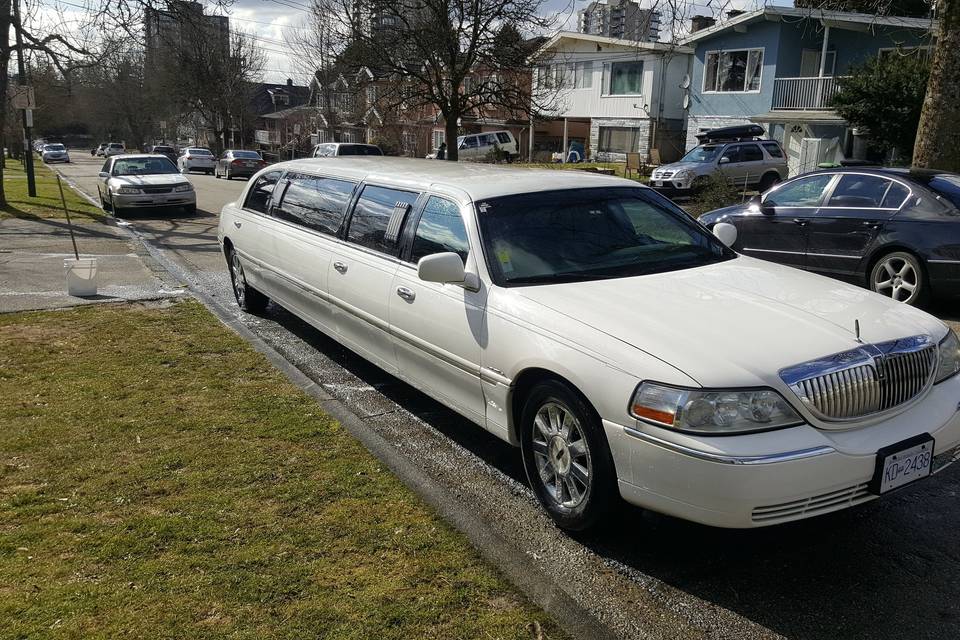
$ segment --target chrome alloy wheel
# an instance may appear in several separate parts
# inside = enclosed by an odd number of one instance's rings
[[[899,255],[893,255],[885,258],[874,270],[874,278],[873,287],[874,291],[890,297],[896,301],[905,302],[911,302],[916,296],[920,283],[920,275],[912,263]]]
[[[565,407],[555,402],[547,402],[539,408],[534,421],[535,427],[532,440],[534,457],[540,477],[549,495],[557,504],[566,508],[575,508],[583,501],[588,492],[592,478],[592,465],[589,447],[582,428],[576,417]]]
[[[246,289],[243,270],[237,251],[233,251],[231,255],[231,275],[234,292],[238,304],[242,309],[244,306]]]

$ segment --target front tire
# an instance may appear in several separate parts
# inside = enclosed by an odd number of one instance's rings
[[[258,314],[264,311],[269,300],[266,296],[247,284],[239,256],[232,248],[229,255],[229,267],[233,291],[238,305],[242,311],[253,314]]]
[[[871,290],[891,298],[896,301],[911,305],[918,305],[926,299],[928,293],[928,289],[923,268],[919,260],[912,254],[905,252],[893,252],[882,257],[876,262],[870,272],[869,285]]]
[[[557,380],[548,380],[535,385],[524,404],[521,421],[521,446],[524,465],[529,482],[538,500],[559,527],[571,531],[580,531],[590,528],[603,518],[617,501],[616,476],[612,458],[599,417],[581,396],[566,384]]]

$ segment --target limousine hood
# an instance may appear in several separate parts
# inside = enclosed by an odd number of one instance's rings
[[[121,186],[130,186],[134,187],[151,186],[170,186],[184,183],[189,181],[182,174],[178,173],[171,173],[169,174],[135,175],[127,176],[116,176],[111,178],[112,185]]]
[[[776,375],[781,368],[857,347],[854,323],[858,321],[863,342],[877,342],[926,333],[938,340],[946,333],[943,323],[928,314],[852,285],[768,262],[742,256],[730,261],[686,270],[626,278],[513,289],[520,297],[563,316],[568,324],[567,337],[577,340],[583,329],[569,324],[584,325],[616,339],[608,344],[629,345],[668,363],[706,387],[781,385]],[[629,366],[629,358],[622,353],[610,353],[611,361]]]

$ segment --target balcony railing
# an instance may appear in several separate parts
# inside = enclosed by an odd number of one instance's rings
[[[837,81],[843,78],[831,77],[800,77],[796,78],[775,78],[773,90],[772,110],[831,110],[831,101],[840,88]]]

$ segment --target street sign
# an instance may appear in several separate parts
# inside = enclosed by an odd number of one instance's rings
[[[11,100],[12,106],[16,109],[31,109],[36,108],[34,88],[31,86],[23,86],[17,85],[12,88],[11,93]]]

